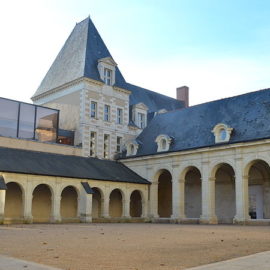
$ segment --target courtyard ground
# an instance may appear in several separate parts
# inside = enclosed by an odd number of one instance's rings
[[[178,270],[247,255],[263,251],[270,250],[270,227],[261,226],[189,225],[159,224],[61,224],[57,225],[51,224],[35,224],[33,225],[18,225],[0,226],[0,254],[40,263],[69,270],[89,270],[110,269],[136,270],[147,269]]]

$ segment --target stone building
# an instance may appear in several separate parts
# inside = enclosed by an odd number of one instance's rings
[[[87,18],[76,25],[32,98],[34,105],[0,98],[0,222],[42,222],[141,221],[214,224],[219,223],[261,223],[268,224],[270,220],[270,157],[269,153],[270,131],[270,90],[268,89],[188,107],[188,87],[177,88],[177,100],[137,86],[127,83],[91,20]]]

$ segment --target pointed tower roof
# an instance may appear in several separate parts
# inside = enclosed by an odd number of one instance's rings
[[[114,61],[110,53],[98,32],[91,19],[88,17],[76,25],[47,73],[32,98],[32,100],[36,100],[44,94],[52,90],[65,84],[84,77],[102,82],[99,75],[98,68],[98,62],[102,59],[110,59]],[[150,112],[155,112],[161,109],[165,109],[168,111],[174,110],[183,107],[183,103],[180,101],[164,95],[127,83],[116,65],[115,69],[115,86],[131,91],[130,100],[130,106],[139,103],[144,103],[148,108]]]
[[[32,98],[33,99],[55,88],[80,78],[85,77],[99,81],[101,81],[99,75],[97,67],[98,61],[100,58],[112,57],[110,53],[90,18],[90,16],[76,25],[64,45],[35,93]],[[122,88],[125,84],[125,80],[117,67],[116,68],[116,80],[115,85]]]

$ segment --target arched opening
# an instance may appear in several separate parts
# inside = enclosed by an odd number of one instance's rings
[[[60,210],[62,221],[67,222],[77,221],[78,213],[77,214],[78,204],[78,196],[77,192],[75,188],[71,186],[68,186],[64,188],[61,194],[61,203]]]
[[[51,200],[52,195],[50,189],[47,185],[43,184],[39,184],[33,191],[32,208],[33,222],[41,223],[44,222],[48,222],[50,221],[51,211],[51,204],[52,206]]]
[[[249,186],[248,191],[249,189],[249,214],[252,219],[270,219],[270,167],[266,162],[261,160],[256,160],[258,161],[254,161],[248,172]]]
[[[8,182],[7,185],[6,195],[5,202],[4,216],[6,220],[14,222],[19,222],[22,220],[23,212],[23,199],[21,187],[16,183],[14,182]]]
[[[122,194],[120,190],[118,189],[116,189],[112,191],[110,195],[109,212],[110,217],[114,218],[119,217],[123,216],[122,215],[123,206],[122,205]]]
[[[202,205],[201,184],[201,175],[199,170],[195,167],[190,167],[185,176],[185,214],[187,218],[200,218],[200,217],[202,210]]]
[[[226,164],[221,164],[216,167],[215,178],[215,205],[216,215],[219,223],[233,223],[233,219],[236,213],[236,206],[235,183],[235,174],[233,169],[230,165]]]
[[[130,198],[130,216],[133,217],[141,217],[142,213],[142,198],[140,192],[137,190],[136,190],[132,192]]]
[[[158,179],[158,211],[159,217],[171,217],[172,213],[172,177],[169,171],[163,169]]]
[[[102,198],[101,191],[97,188],[92,188],[93,192],[94,192],[92,196],[92,217],[95,218],[101,218],[102,214],[102,209],[101,211],[102,203]]]

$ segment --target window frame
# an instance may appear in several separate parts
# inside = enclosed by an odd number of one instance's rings
[[[144,129],[146,126],[146,114],[141,112],[138,112],[138,120],[139,128]]]
[[[96,101],[91,101],[90,104],[90,118],[97,119],[98,107],[98,105]],[[93,110],[92,105],[95,105],[95,107]],[[93,116],[92,114],[93,112]]]
[[[110,105],[104,104],[104,115],[103,120],[107,122],[110,122],[110,109],[111,111]],[[108,108],[108,111],[106,111],[106,108]]]
[[[109,159],[110,155],[110,134],[104,134],[103,137],[103,158],[105,159]],[[108,137],[107,138],[107,139],[104,138]],[[106,150],[107,148],[107,152]]]
[[[106,85],[112,85],[112,72],[114,72],[110,69],[105,67],[104,70],[104,81]]]
[[[97,155],[97,132],[95,131],[90,131],[90,153],[89,153],[91,157],[96,157]],[[94,136],[91,135],[94,134]]]
[[[116,118],[116,122],[117,124],[122,125],[123,123],[123,109],[121,108],[117,108]],[[120,111],[120,115],[119,113]]]

